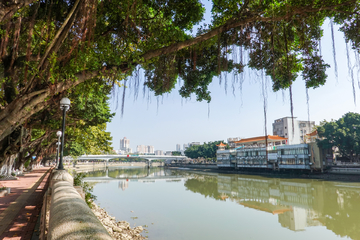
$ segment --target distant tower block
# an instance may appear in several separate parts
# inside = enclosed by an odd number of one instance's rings
[[[130,140],[125,137],[122,139],[120,139],[120,150],[127,151],[128,151],[128,150],[130,147]]]

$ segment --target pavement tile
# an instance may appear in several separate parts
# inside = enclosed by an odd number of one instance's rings
[[[42,199],[48,184],[48,179],[50,171],[50,167],[45,167],[43,168],[35,169],[30,173],[26,173],[25,176],[21,176],[18,180],[12,180],[0,181],[0,186],[11,187],[11,193],[4,197],[0,198],[0,239],[9,239],[13,240],[20,239],[31,239],[42,204]]]

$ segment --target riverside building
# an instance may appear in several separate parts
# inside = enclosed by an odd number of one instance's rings
[[[331,149],[320,149],[315,141],[307,144],[293,144],[289,145],[288,139],[279,136],[267,135],[269,136],[264,136],[242,139],[238,141],[234,141],[233,147],[229,149],[225,149],[225,144],[221,143],[218,145],[217,156],[217,164],[219,168],[256,170],[277,171],[301,170],[318,171],[323,171],[333,161],[327,157],[332,156]]]

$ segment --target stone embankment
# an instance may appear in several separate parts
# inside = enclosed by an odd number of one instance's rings
[[[100,221],[109,233],[114,239],[123,240],[138,240],[147,239],[139,234],[144,230],[142,226],[134,227],[136,228],[131,228],[129,223],[125,221],[122,221],[116,222],[115,217],[110,216],[105,210],[99,207],[95,204],[93,204],[93,206],[92,210],[95,215]]]

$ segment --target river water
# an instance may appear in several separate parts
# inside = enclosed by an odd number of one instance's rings
[[[360,239],[360,183],[339,182],[305,179],[290,179],[270,178],[250,175],[226,174],[172,170],[161,168],[136,168],[115,168],[102,171],[89,172],[85,180],[94,186],[93,194],[97,196],[96,203],[105,209],[119,221],[126,220],[133,226],[145,226],[146,230],[142,235],[155,240],[173,240],[184,239],[188,240],[205,239],[277,239],[307,240],[316,239]]]

